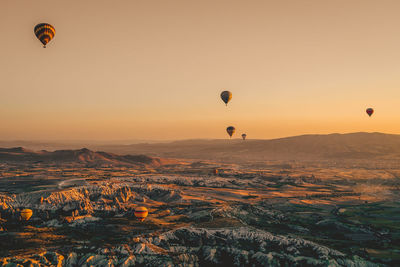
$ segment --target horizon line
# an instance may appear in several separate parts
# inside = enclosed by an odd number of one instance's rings
[[[38,139],[0,139],[0,142],[35,142],[56,143],[58,144],[63,142],[72,144],[89,143],[103,143],[101,142],[110,143],[135,142],[136,144],[150,142],[155,143],[161,143],[181,141],[202,141],[210,140],[208,141],[219,140],[241,140],[241,137],[235,137],[231,138],[193,138],[171,139],[144,139],[140,138],[136,139],[99,139],[95,140],[83,139],[56,139],[52,140]],[[400,135],[400,134],[389,133],[381,132],[367,132],[362,131],[358,132],[348,132],[340,133],[336,132],[330,133],[309,133],[305,134],[293,135],[271,138],[254,138],[248,137],[247,140],[273,140],[304,136],[319,136],[338,135],[361,134],[375,134],[396,135]]]

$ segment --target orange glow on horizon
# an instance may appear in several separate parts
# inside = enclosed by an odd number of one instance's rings
[[[0,74],[0,140],[112,140],[145,139],[168,140],[196,138],[229,138],[225,130],[230,124],[236,127],[235,139],[246,132],[248,139],[280,137],[316,133],[377,132],[400,133],[399,120],[400,80],[397,73],[400,68],[399,1],[378,2],[371,0],[331,1],[253,1],[249,3],[233,0],[190,2],[181,0],[148,2],[124,0],[117,3],[97,0],[58,2],[48,0],[0,1],[0,30],[11,42],[0,42]],[[33,27],[39,22],[47,22],[56,27],[57,33],[45,50],[33,34]],[[227,106],[219,99],[222,90],[230,90],[234,96]],[[373,107],[376,111],[370,119],[365,112],[366,107]]]

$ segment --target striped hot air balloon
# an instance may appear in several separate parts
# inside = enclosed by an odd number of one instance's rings
[[[141,222],[145,220],[145,219],[148,215],[148,211],[146,207],[137,207],[134,212],[135,217],[140,221],[141,221]]]
[[[55,35],[55,28],[51,25],[47,23],[41,23],[37,25],[36,25],[34,29],[34,32],[36,36],[41,42],[42,43],[44,48],[46,48],[46,45],[52,40]]]

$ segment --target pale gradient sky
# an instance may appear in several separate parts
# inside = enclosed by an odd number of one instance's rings
[[[375,131],[400,134],[400,1],[373,0],[301,1],[263,1],[208,0],[196,1],[72,0],[64,1],[0,0],[0,7],[0,134],[0,139],[26,139],[30,140],[81,139],[156,139],[227,138],[225,128],[233,124],[237,129],[236,138],[245,131],[249,138],[270,138],[310,133]],[[51,23],[56,29],[56,36],[45,50],[33,34],[34,25],[41,22]],[[218,96],[223,88],[233,92],[233,98],[227,109]],[[370,105],[376,112],[371,119],[364,112]]]

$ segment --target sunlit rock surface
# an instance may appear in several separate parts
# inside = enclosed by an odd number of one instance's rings
[[[46,252],[27,259],[17,259],[9,258],[3,259],[3,266],[11,262],[15,263],[31,261],[48,266],[131,266],[137,264],[144,264],[148,266],[155,266],[160,263],[164,266],[178,262],[183,266],[379,266],[358,257],[350,257],[336,250],[299,238],[293,238],[276,235],[267,232],[244,227],[237,229],[216,229],[212,230],[199,228],[182,228],[164,233],[154,238],[145,238],[142,243],[130,243],[106,249],[98,249],[92,253],[81,253],[71,252],[63,256],[54,252]]]

